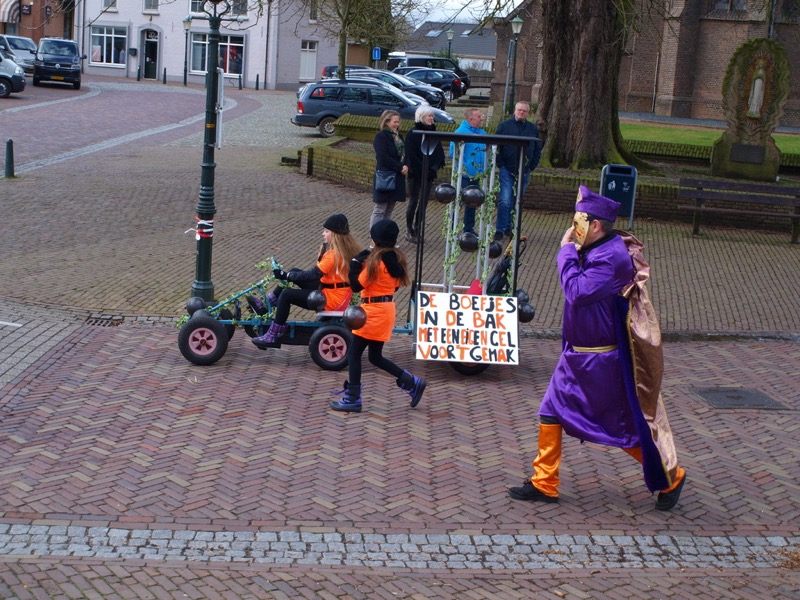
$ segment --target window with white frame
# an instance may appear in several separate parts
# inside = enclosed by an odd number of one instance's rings
[[[244,58],[244,36],[221,35],[219,45],[219,66],[225,74],[237,75],[242,73]],[[191,53],[190,70],[194,72],[207,72],[207,64],[208,34],[193,33],[191,37]]]
[[[247,0],[232,0],[231,5],[231,14],[236,15],[246,15],[248,10],[248,4]]]
[[[190,5],[190,12],[195,13],[203,13],[203,5],[206,0],[191,0]]]
[[[115,0],[102,0],[103,4],[103,9],[107,11],[116,11],[117,9],[117,1]]]
[[[306,40],[302,40],[301,46],[299,81],[312,81],[316,79],[315,75],[317,71],[316,65],[317,45],[318,45],[316,41]]]
[[[143,8],[144,12],[158,12],[159,6],[159,0],[144,0]]]
[[[309,14],[309,22],[315,23],[317,21],[318,13],[318,5],[317,0],[312,0],[308,6]]]
[[[118,66],[122,66],[126,63],[127,47],[127,31],[125,27],[102,26],[91,26],[91,48],[90,63],[94,65]]]

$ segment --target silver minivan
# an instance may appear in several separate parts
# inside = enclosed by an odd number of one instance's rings
[[[26,74],[33,74],[34,62],[37,46],[33,39],[27,37],[12,35],[0,34],[0,49],[4,50],[11,59],[24,69]]]

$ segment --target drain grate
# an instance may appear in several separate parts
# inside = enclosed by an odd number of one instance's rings
[[[759,390],[747,388],[723,387],[715,387],[713,388],[696,388],[696,393],[712,407],[720,409],[756,409],[779,410],[789,410],[786,406],[774,400]]]
[[[88,325],[95,326],[109,327],[121,325],[124,321],[124,317],[120,316],[104,315],[92,315],[86,319],[85,323]]]

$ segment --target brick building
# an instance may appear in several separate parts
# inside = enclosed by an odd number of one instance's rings
[[[668,14],[641,19],[629,40],[620,70],[619,83],[619,105],[621,111],[646,112],[676,117],[722,119],[722,83],[730,59],[737,47],[749,39],[770,36],[785,48],[792,69],[791,81],[795,82],[785,107],[781,125],[800,126],[800,50],[800,0],[775,0],[774,18],[770,24],[765,8],[770,0],[674,0]],[[519,17],[524,21],[518,41],[515,78],[517,98],[537,102],[542,70],[541,0],[528,0],[507,18]],[[505,89],[511,27],[506,20],[495,25],[497,40],[496,76],[492,83],[492,102],[501,102]]]

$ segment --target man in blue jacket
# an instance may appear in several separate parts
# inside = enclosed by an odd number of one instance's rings
[[[461,188],[471,185],[481,185],[479,177],[483,175],[485,168],[486,145],[470,142],[464,144],[463,153],[463,167],[461,175]],[[481,126],[485,118],[478,108],[470,108],[465,111],[465,118],[454,133],[486,135],[487,133]],[[475,208],[465,207],[464,212],[464,231],[474,233],[475,219]],[[455,142],[450,142],[450,156],[455,157]]]
[[[522,186],[520,196],[523,197],[529,182],[531,172],[539,163],[542,149],[538,127],[527,119],[530,113],[530,104],[523,101],[516,103],[513,117],[501,123],[495,133],[499,135],[509,135],[533,138],[526,146],[499,145],[496,161],[499,172],[499,179],[500,185],[497,208],[497,215],[494,239],[499,241],[512,236],[512,228],[511,217],[515,198],[514,189],[518,183]],[[524,152],[522,181],[517,183],[519,152]]]

